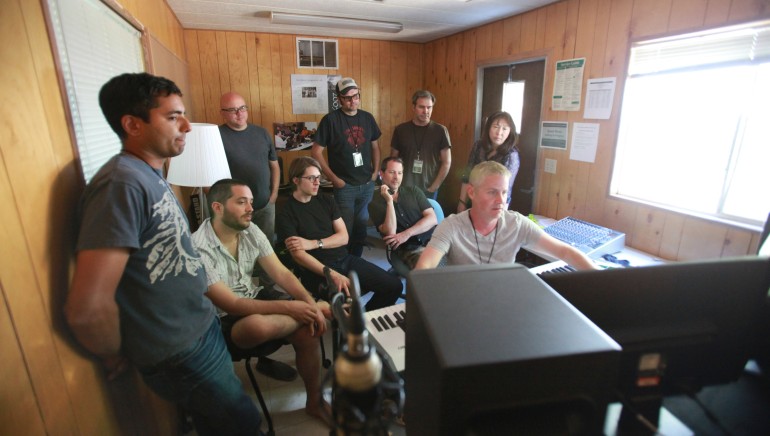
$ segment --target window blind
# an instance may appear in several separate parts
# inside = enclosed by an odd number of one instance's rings
[[[47,0],[50,18],[72,120],[80,162],[84,178],[87,183],[100,167],[121,149],[120,140],[106,122],[98,103],[98,93],[104,83],[114,76],[124,73],[145,71],[140,32],[109,7],[99,0]]]
[[[715,31],[708,31],[647,41],[632,46],[629,67],[629,75],[632,76],[672,71],[699,66],[718,65],[732,63],[760,63],[770,61],[770,22],[766,21],[749,26],[732,27]]]

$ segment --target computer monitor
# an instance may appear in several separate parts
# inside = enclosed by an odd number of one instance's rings
[[[759,318],[770,288],[770,259],[761,257],[749,256],[708,261],[672,263],[654,266],[545,275],[541,278],[623,347],[617,389],[618,396],[625,400],[619,430],[632,429],[641,424],[628,409],[633,408],[651,423],[657,425],[662,398],[666,395],[697,392],[703,386],[734,381],[740,376],[752,350]]]
[[[405,413],[408,433],[420,435],[601,434],[616,375],[621,347],[527,269],[519,265],[456,266],[412,272],[409,276],[406,321]]]

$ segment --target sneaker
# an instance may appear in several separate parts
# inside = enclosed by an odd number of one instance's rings
[[[269,377],[277,380],[290,382],[296,379],[298,375],[297,371],[292,367],[282,362],[277,361],[264,357],[260,357],[255,367],[259,372]]]

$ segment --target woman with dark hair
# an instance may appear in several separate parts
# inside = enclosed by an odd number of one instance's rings
[[[470,173],[474,166],[481,162],[488,161],[495,161],[505,166],[511,173],[507,195],[507,203],[510,204],[512,192],[512,187],[520,166],[520,159],[518,145],[519,136],[516,131],[516,127],[510,114],[503,111],[497,111],[488,116],[483,129],[481,137],[472,147],[466,168],[463,174],[457,213],[470,208],[470,201],[467,194],[468,178]]]

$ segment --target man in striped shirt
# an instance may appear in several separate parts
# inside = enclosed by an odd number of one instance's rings
[[[253,212],[253,198],[250,188],[242,182],[231,179],[217,181],[211,188],[208,195],[211,218],[204,221],[191,238],[200,253],[207,275],[208,290],[206,294],[218,309],[225,338],[239,348],[248,349],[270,340],[285,339],[295,348],[297,369],[304,382],[307,394],[306,413],[325,421],[329,415],[322,410],[329,407],[319,398],[321,361],[319,336],[326,331],[326,319],[332,317],[326,302],[317,303],[292,272],[281,263],[263,232],[251,220]],[[270,288],[265,292],[252,281],[253,268],[257,262],[264,270],[286,293],[275,291]]]

